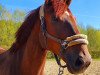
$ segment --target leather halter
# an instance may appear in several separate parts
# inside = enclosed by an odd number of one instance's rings
[[[86,35],[82,34],[74,35],[70,37],[67,37],[65,40],[59,39],[51,35],[47,32],[46,27],[44,15],[44,6],[43,4],[40,8],[40,12],[38,13],[40,13],[41,27],[42,34],[45,38],[45,42],[47,37],[48,38],[51,39],[55,41],[61,45],[61,52],[65,51],[67,48],[68,47],[75,45],[85,43],[83,44],[88,44],[87,37]],[[66,65],[62,66],[60,60],[60,58],[55,54],[54,54],[56,61],[59,66],[63,68],[68,67]],[[73,29],[73,28],[71,25],[72,29]]]

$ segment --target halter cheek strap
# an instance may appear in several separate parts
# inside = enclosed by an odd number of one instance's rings
[[[63,51],[67,49],[69,47],[80,44],[84,44],[88,45],[88,43],[87,36],[83,34],[78,34],[68,37],[64,40],[57,38],[51,35],[47,32],[46,27],[44,15],[44,6],[43,4],[40,8],[40,16],[41,26],[42,36],[45,36],[43,37],[51,39],[55,41],[61,45],[61,51]],[[66,65],[62,66],[60,62],[60,60],[56,54],[54,54],[54,55],[59,66],[63,68],[68,67]],[[44,40],[46,41],[46,39]],[[47,47],[47,46],[46,45],[46,47]]]

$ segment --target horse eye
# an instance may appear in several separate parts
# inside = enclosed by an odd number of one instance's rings
[[[59,20],[55,17],[52,17],[53,22],[54,21],[58,21]]]

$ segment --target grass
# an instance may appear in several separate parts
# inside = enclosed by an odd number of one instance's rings
[[[58,75],[58,70],[59,68],[55,60],[56,59],[47,59],[45,67],[45,74],[48,75]],[[100,59],[93,59],[92,63],[91,64],[86,71],[82,74],[79,75],[100,75]],[[67,69],[64,69],[64,74],[62,75],[73,75],[69,73]]]
[[[100,61],[100,58],[94,58],[96,59],[92,59],[95,61]]]
[[[47,61],[56,61],[55,58],[50,58],[52,59],[47,59]]]
[[[50,58],[52,59],[47,59],[47,61],[56,61],[55,58]],[[100,58],[93,58],[94,61],[100,61]]]

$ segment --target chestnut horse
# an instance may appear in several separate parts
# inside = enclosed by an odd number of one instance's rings
[[[80,34],[80,33],[77,27],[75,18],[73,16],[69,8],[68,8],[71,2],[71,0],[46,0],[45,3],[45,4],[31,12],[22,24],[22,25],[18,30],[16,34],[16,39],[10,49],[0,55],[0,75],[44,75],[44,68],[46,60],[46,55],[48,50],[49,50],[54,53],[59,66],[62,67],[67,67],[70,73],[77,74],[84,72],[90,64],[91,62],[91,57],[88,51],[87,45],[88,43],[86,36],[87,35]],[[65,66],[62,66],[59,61],[57,55],[61,58],[63,59],[66,64]],[[60,73],[59,75],[61,75]]]

